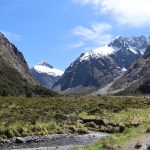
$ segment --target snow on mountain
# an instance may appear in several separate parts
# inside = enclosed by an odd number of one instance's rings
[[[93,50],[83,53],[73,62],[71,64],[65,71],[64,73],[58,81],[54,84],[53,89],[57,90],[62,92],[67,90],[68,93],[80,93],[84,93],[97,89],[102,88],[106,86],[112,82],[121,75],[130,67],[133,62],[137,60],[141,57],[141,53],[136,46],[138,45],[129,44],[131,43],[126,39],[126,38],[119,35],[115,38],[108,44]],[[144,49],[144,44],[143,47]],[[83,88],[78,88],[81,87]]]
[[[64,72],[60,70],[55,68],[49,64],[43,61],[41,61],[41,62],[34,66],[31,70],[31,72],[35,79],[43,86],[48,87],[46,88],[51,88],[56,81],[57,83],[57,80],[61,77]]]
[[[120,36],[118,36],[111,41],[108,45],[112,47],[116,47],[118,51],[121,50],[126,51],[126,52],[130,51],[135,54],[137,54],[137,55],[141,53],[139,50],[137,45],[133,45],[131,42],[131,38],[130,40],[127,38],[123,37],[119,35]],[[143,47],[146,48],[146,47],[147,46]]]
[[[123,50],[127,52],[131,52],[137,55],[141,54],[140,53],[140,51],[138,49],[139,46],[137,45],[141,45],[141,44],[143,40],[141,38],[141,43],[139,39],[139,43],[135,44],[134,39],[136,42],[136,39],[132,38],[133,39],[126,38],[119,35],[113,39],[108,45],[105,45],[101,47],[97,48],[82,54],[80,58],[80,61],[87,61],[91,59],[92,58],[106,57],[119,51],[119,50]],[[146,48],[147,44],[146,45],[145,47],[143,45],[143,49],[144,48]],[[150,43],[150,38],[149,41]],[[147,39],[146,41],[148,41]]]
[[[130,47],[129,45],[129,50],[136,54],[138,54],[138,53],[134,47]]]
[[[144,54],[144,52],[146,48],[146,46],[147,48],[149,44],[150,46],[150,36],[142,36],[144,35],[137,37],[134,36],[130,37],[126,37],[125,39],[129,45],[140,50],[142,54],[143,52]]]
[[[148,46],[144,54],[139,60],[132,64],[128,70],[119,78],[113,83],[109,90],[115,92],[122,91],[121,94],[122,95],[130,95],[135,94],[133,95],[139,94],[139,95],[143,93],[144,94],[150,94],[150,60],[150,46]]]
[[[57,76],[61,76],[64,72],[55,68],[54,68],[50,65],[43,61],[41,61],[41,62],[34,66],[33,68],[39,73],[45,73],[52,76],[56,77]]]
[[[80,61],[87,60],[89,60],[91,57],[94,58],[104,57],[105,55],[105,57],[111,54],[115,53],[116,50],[114,49],[116,48],[110,47],[107,45],[104,46],[93,50],[92,50],[88,52],[84,53],[82,57],[80,57]]]

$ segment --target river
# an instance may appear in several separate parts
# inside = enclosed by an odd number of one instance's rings
[[[81,135],[77,134],[73,134],[55,135],[46,136],[42,137],[41,135],[40,139],[43,139],[35,142],[27,142],[19,144],[20,143],[13,142],[9,144],[5,144],[2,146],[0,146],[0,149],[3,150],[67,150],[76,146],[83,146],[90,145],[94,143],[99,139],[105,136],[107,136],[107,134],[98,132],[89,131],[89,133],[87,134]]]

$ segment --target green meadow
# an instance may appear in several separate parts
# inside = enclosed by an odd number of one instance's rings
[[[109,149],[126,141],[130,139],[138,136],[142,134],[149,134],[150,130],[150,97],[146,96],[128,96],[124,97],[120,96],[81,96],[71,97],[61,96],[59,97],[54,97],[46,98],[34,97],[30,98],[22,97],[0,97],[0,139],[6,139],[17,136],[21,137],[31,135],[44,135],[56,133],[60,134],[65,133],[75,133],[84,134],[91,130],[102,132],[106,132],[111,133],[111,136],[103,138],[92,146],[87,147],[82,149],[94,150],[103,149]]]

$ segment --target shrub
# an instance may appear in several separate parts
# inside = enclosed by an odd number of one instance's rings
[[[8,129],[5,130],[5,135],[8,137],[6,138],[10,138],[14,137],[13,131],[12,130],[8,128]]]
[[[87,128],[78,128],[77,131],[79,134],[87,134],[88,133]]]
[[[86,127],[97,128],[98,126],[93,122],[87,122],[85,125]]]
[[[56,113],[55,118],[58,120],[67,120],[67,116],[64,114],[60,113]]]
[[[5,96],[4,97],[9,95],[8,91],[7,90],[3,90],[1,94],[1,96]]]
[[[32,96],[32,92],[30,91],[31,92],[27,92],[26,95],[27,98],[31,98]]]
[[[146,130],[147,133],[150,133],[150,128],[149,126]]]
[[[73,125],[71,126],[68,127],[68,128],[71,132],[72,133],[76,133],[77,131],[76,127]]]

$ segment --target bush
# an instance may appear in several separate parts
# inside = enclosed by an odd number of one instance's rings
[[[32,92],[27,92],[26,95],[27,98],[31,98],[32,96]]]
[[[56,113],[55,117],[57,121],[58,120],[67,120],[67,115],[60,113]]]
[[[8,137],[6,138],[10,138],[14,137],[13,131],[12,130],[8,128],[8,129],[5,130],[5,135]]]
[[[68,128],[71,132],[72,133],[76,133],[77,131],[76,127],[73,125],[71,126],[68,127]]]
[[[9,94],[7,90],[3,90],[1,94],[1,96],[8,96]]]
[[[97,128],[98,126],[93,122],[87,122],[85,125],[86,127]]]
[[[147,133],[150,133],[150,128],[149,126],[146,130]]]
[[[87,128],[78,128],[77,131],[79,134],[87,134],[88,133]]]

